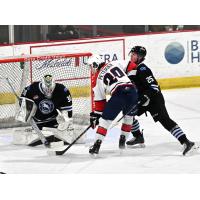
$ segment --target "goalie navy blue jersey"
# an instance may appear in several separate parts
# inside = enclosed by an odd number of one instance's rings
[[[57,117],[58,113],[56,110],[57,109],[61,111],[63,110],[67,110],[68,112],[68,116],[72,118],[72,100],[71,95],[69,91],[64,85],[57,83],[55,84],[55,88],[52,94],[51,98],[47,98],[43,93],[42,87],[41,86],[41,82],[35,82],[25,88],[22,93],[21,97],[26,97],[33,100],[37,106],[37,110],[35,115],[34,118],[36,121],[46,122],[54,120]]]
[[[157,96],[162,93],[161,92],[160,87],[151,70],[143,63],[141,63],[134,69],[129,77],[130,78],[132,82],[134,82],[138,90],[138,94],[139,96],[146,95],[150,98],[154,98],[152,97]]]

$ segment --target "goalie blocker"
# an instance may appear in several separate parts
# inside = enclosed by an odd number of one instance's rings
[[[25,97],[20,97],[19,100],[20,107],[17,113],[16,114],[15,119],[18,121],[20,121],[24,123],[30,122],[30,120],[35,114],[37,110],[37,107],[34,101]]]

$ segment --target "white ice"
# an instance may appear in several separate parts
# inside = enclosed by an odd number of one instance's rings
[[[83,145],[77,144],[73,146],[62,156],[48,156],[46,150],[43,146],[37,147],[16,146],[11,144],[12,138],[11,129],[0,129],[0,170],[9,174],[95,174],[124,174],[129,173],[133,174],[164,173],[185,174],[200,173],[200,152],[197,151],[195,154],[187,156],[182,156],[182,145],[167,131],[158,123],[155,124],[149,113],[148,117],[144,116],[138,118],[140,122],[141,126],[144,130],[146,148],[141,148],[127,149],[122,152],[119,151],[118,146],[118,141],[120,130],[120,125],[117,126],[110,130],[104,141],[100,150],[99,157],[95,159],[90,157],[88,152],[89,146],[92,144],[95,132],[92,130],[88,131],[87,136],[87,144]],[[199,129],[200,119],[200,110],[199,106],[200,100],[200,88],[193,88],[189,89],[167,90],[163,92],[165,98],[168,111],[172,119],[179,124],[190,140],[200,143],[200,133]]]

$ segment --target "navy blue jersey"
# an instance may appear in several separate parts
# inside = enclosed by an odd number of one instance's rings
[[[64,85],[57,83],[56,82],[55,88],[52,94],[51,98],[47,98],[43,93],[42,87],[41,86],[41,82],[35,82],[28,86],[23,90],[21,97],[26,97],[33,100],[37,106],[37,110],[36,113],[34,117],[37,121],[50,121],[53,119],[55,119],[58,114],[56,110],[56,109],[63,110],[67,110],[68,112],[69,117],[72,117],[72,100],[71,95],[69,91]]]
[[[160,86],[159,86],[157,81],[154,76],[151,70],[143,63],[140,63],[135,70],[135,74],[134,72],[131,76],[128,77],[132,80],[131,81],[135,83],[138,90],[139,97],[140,96],[145,94],[147,95],[151,98],[160,94],[161,94]]]

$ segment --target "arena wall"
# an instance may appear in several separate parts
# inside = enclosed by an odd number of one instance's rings
[[[120,59],[129,59],[128,54],[132,46],[137,45],[142,45],[146,47],[147,51],[147,56],[145,62],[152,70],[154,74],[159,81],[160,85],[164,89],[186,87],[200,87],[200,31],[188,31],[186,32],[174,32],[158,34],[128,35],[130,36],[111,37],[91,39],[85,39],[69,41],[38,43],[33,43],[23,44],[4,46],[0,47],[0,57],[18,56],[22,54],[32,54],[61,53],[65,52],[66,53],[89,52],[101,54],[105,61],[110,61]]]

